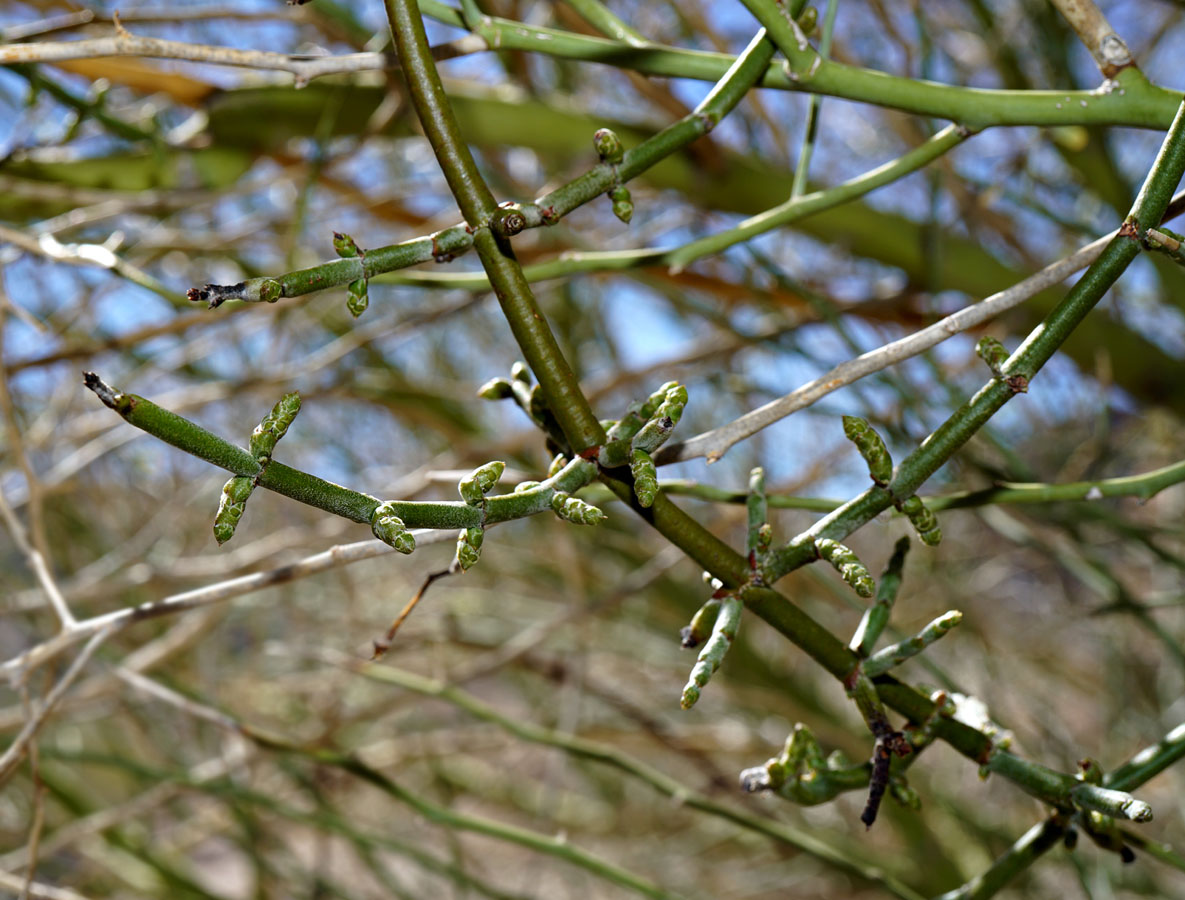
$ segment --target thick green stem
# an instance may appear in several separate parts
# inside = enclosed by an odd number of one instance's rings
[[[474,236],[474,245],[514,335],[572,449],[578,452],[603,441],[604,435],[535,300],[508,242],[497,237],[488,225],[498,205],[481,176],[460,131],[437,72],[416,0],[387,0],[387,10],[400,64],[408,83],[411,100],[448,183]]]
[[[497,207],[496,202],[478,171],[473,157],[461,136],[457,122],[441,83],[429,46],[418,7],[414,1],[388,0],[386,7],[397,54],[412,101],[425,133],[466,222],[472,229],[485,225]]]

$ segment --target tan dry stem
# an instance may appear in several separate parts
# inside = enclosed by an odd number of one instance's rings
[[[1094,58],[1104,76],[1110,78],[1122,69],[1134,63],[1127,45],[1115,31],[1093,0],[1049,0],[1067,21]]]

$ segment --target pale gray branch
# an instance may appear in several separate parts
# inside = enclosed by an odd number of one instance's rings
[[[656,463],[663,464],[704,457],[711,463],[721,458],[732,446],[791,414],[809,406],[831,393],[898,362],[917,356],[958,333],[982,324],[1091,264],[1114,236],[1112,232],[1008,288],[910,335],[842,363],[818,378],[722,426],[665,448],[655,456]]]
[[[300,86],[317,77],[396,68],[393,59],[382,53],[373,52],[307,57],[272,51],[248,50],[189,43],[124,34],[73,41],[14,43],[0,46],[0,65],[55,62],[108,57],[133,57],[167,59],[290,73]],[[440,60],[487,50],[486,41],[476,36],[471,35],[432,48],[434,57]]]
[[[43,664],[74,644],[97,632],[113,633],[141,620],[176,614],[233,598],[274,585],[288,582],[341,566],[393,552],[390,546],[378,540],[367,540],[344,545],[338,545],[289,565],[246,575],[79,621],[74,627],[21,653],[0,665],[0,672],[11,679]],[[449,531],[418,529],[411,532],[418,546],[455,540],[455,532]]]

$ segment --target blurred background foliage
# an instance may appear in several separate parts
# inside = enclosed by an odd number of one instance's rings
[[[887,804],[875,829],[864,833],[859,792],[814,809],[738,792],[737,773],[776,754],[795,721],[808,723],[825,747],[866,759],[869,735],[839,686],[771,629],[747,617],[738,642],[694,711],[677,706],[691,660],[677,633],[708,593],[695,566],[619,505],[606,503],[609,520],[594,532],[541,517],[493,529],[478,568],[434,585],[381,666],[456,686],[510,721],[596,742],[655,768],[712,801],[810,834],[847,866],[673,799],[617,767],[527,740],[457,704],[360,670],[371,644],[428,574],[449,564],[451,540],[405,558],[385,555],[126,630],[99,651],[0,797],[0,869],[22,882],[36,831],[37,881],[86,897],[618,897],[627,890],[557,856],[432,820],[333,763],[347,751],[439,807],[558,837],[683,897],[884,897],[886,886],[852,871],[873,866],[928,897],[968,881],[1045,814],[1040,804],[939,746],[910,771],[922,811]],[[433,232],[460,219],[394,73],[322,79],[294,91],[291,76],[156,60],[100,59],[0,69],[0,261],[3,265],[3,493],[47,558],[76,616],[92,616],[243,574],[274,569],[338,543],[368,539],[367,530],[259,491],[232,544],[218,550],[209,531],[223,474],[126,426],[80,386],[84,367],[240,442],[283,391],[300,390],[305,409],[277,454],[286,462],[381,497],[453,498],[457,470],[503,458],[526,479],[547,469],[541,438],[517,409],[475,399],[476,386],[508,371],[518,354],[492,295],[431,284],[437,273],[475,270],[472,257],[375,279],[366,316],[351,320],[341,290],[208,312],[184,301],[186,287],[286,271],[331,257],[333,229],[374,247]],[[991,293],[1118,224],[1157,149],[1158,132],[1075,127],[990,129],[904,181],[674,273],[660,267],[579,274],[536,284],[541,305],[600,416],[611,417],[670,377],[685,381],[692,397],[678,437],[719,425],[845,360]],[[1149,501],[984,506],[941,513],[944,543],[912,550],[892,627],[908,634],[948,608],[965,612],[962,626],[904,676],[982,699],[1025,756],[1066,772],[1087,755],[1111,768],[1176,726],[1185,714],[1185,492],[1176,487]],[[1141,259],[1035,383],[929,483],[927,494],[979,488],[1001,481],[1061,482],[1133,474],[1178,461],[1185,438],[1185,281],[1179,268]],[[710,87],[516,51],[441,63],[464,132],[499,198],[532,199],[593,165],[592,131],[609,124],[629,146],[689,111]],[[759,90],[716,130],[632,183],[636,213],[627,228],[602,200],[514,240],[524,263],[575,250],[670,246],[725,228],[788,197],[808,97]],[[842,0],[832,56],[893,73],[976,86],[1091,88],[1098,70],[1055,11],[1041,0]],[[734,448],[719,464],[684,463],[661,473],[739,491],[751,465],[765,466],[773,492],[844,499],[866,486],[863,463],[842,436],[840,413],[867,416],[902,456],[984,381],[971,334],[842,391]],[[337,54],[385,46],[382,4],[243,2],[230,5],[122,3],[134,33],[241,48]],[[1185,895],[1180,868],[1140,853],[1132,866],[1089,845],[1054,852],[1007,890],[1012,897],[1164,897]],[[934,130],[918,117],[825,99],[810,180],[829,186],[901,154]],[[611,7],[647,37],[671,45],[739,53],[755,28],[741,8],[725,3],[620,0]],[[1122,1],[1104,9],[1152,81],[1179,88],[1185,7],[1169,0]],[[56,624],[15,542],[0,542],[0,646],[6,659],[52,634]],[[832,572],[813,566],[789,575],[783,589],[833,633],[849,635],[862,608]],[[53,26],[80,4],[39,0],[4,5],[0,35],[48,22],[31,40],[110,34],[113,3],[90,4],[91,24]],[[1185,785],[1173,769],[1140,790],[1158,814],[1142,835],[1180,846]],[[497,16],[592,33],[564,2],[482,1]],[[744,546],[744,507],[678,500],[733,547]],[[851,544],[877,572],[906,524],[884,517],[852,536]],[[1013,347],[1063,293],[1045,292],[985,331]],[[222,716],[287,738],[308,752],[272,752],[238,735]],[[4,689],[0,717],[7,741],[26,719],[21,690]],[[819,513],[780,509],[772,521],[781,540],[806,528]],[[67,662],[29,678],[34,699]],[[434,43],[461,36],[433,23]]]

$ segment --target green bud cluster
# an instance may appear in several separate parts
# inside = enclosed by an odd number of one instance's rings
[[[368,308],[368,283],[365,276],[350,282],[347,286],[347,309],[355,319],[359,316]],[[356,243],[350,235],[334,231],[333,246],[340,258],[350,258],[365,257],[365,252]]]
[[[854,443],[867,464],[871,478],[877,483],[883,485],[891,481],[893,465],[891,456],[882,438],[864,418],[844,415],[842,420],[845,436]]]
[[[613,165],[619,164],[623,158],[624,149],[621,140],[613,130],[606,128],[601,128],[596,131],[593,136],[594,147],[601,161]]]
[[[607,427],[607,445],[618,441],[625,442],[625,447],[638,431],[653,415],[666,398],[669,391],[678,386],[678,382],[671,381],[665,383],[645,400],[632,402],[621,419]],[[625,463],[624,459],[619,465]]]
[[[1002,367],[1010,354],[1000,341],[990,336],[983,336],[977,343],[975,349],[976,354],[985,362],[994,374],[999,375]]]
[[[773,537],[773,531],[771,523],[765,522],[759,528],[757,532],[757,551],[762,554],[766,553],[771,545]]]
[[[915,812],[921,810],[921,797],[907,782],[904,777],[899,775],[892,778],[889,784],[889,791],[894,800],[902,806]]]
[[[484,540],[484,530],[480,527],[472,527],[461,531],[458,537],[456,551],[456,558],[458,565],[462,571],[466,571],[474,565],[480,557],[482,545]]]
[[[604,513],[598,508],[587,503],[564,492],[556,491],[551,498],[551,505],[553,510],[560,518],[575,524],[586,525],[595,525],[600,523],[605,517]]]
[[[913,495],[899,505],[902,513],[906,515],[917,532],[922,542],[933,547],[941,542],[942,532],[935,514],[925,506],[922,500],[917,495]]]
[[[634,482],[634,491],[640,505],[645,508],[651,507],[658,493],[658,483],[657,470],[651,455],[644,450],[636,448],[631,451],[630,460],[630,467]]]
[[[734,641],[738,632],[743,606],[741,599],[735,595],[728,595],[720,599],[720,606],[714,622],[711,635],[703,647],[692,670],[688,681],[683,690],[681,698],[681,707],[686,710],[693,707],[701,695],[702,691],[721,664],[724,657]]]
[[[354,239],[348,234],[340,233],[335,231],[333,235],[333,248],[340,258],[353,258],[360,256],[360,251]]]
[[[825,756],[819,743],[807,726],[797,723],[779,756],[768,760],[761,766],[746,769],[741,774],[741,787],[748,792],[773,791],[786,799],[804,806],[818,805],[832,800],[842,792],[860,789],[869,782],[867,765],[853,765],[839,749]]]
[[[301,408],[301,401],[298,392],[291,392],[284,395],[254,429],[249,440],[250,453],[262,467],[266,467],[279,440],[285,435]],[[213,524],[213,531],[218,545],[223,544],[232,538],[239,522],[245,511],[246,503],[256,484],[257,476],[234,476],[225,483]]]
[[[612,203],[612,211],[619,220],[626,224],[631,221],[634,210],[631,193],[625,185],[620,185],[607,192]]]
[[[506,238],[519,234],[527,227],[527,220],[521,210],[513,208],[500,208],[491,216],[490,227],[499,237]]]
[[[833,566],[847,583],[862,597],[871,597],[875,590],[875,583],[869,571],[850,548],[831,539],[819,539],[814,543],[819,556]]]
[[[347,286],[347,309],[354,318],[359,318],[369,305],[368,293],[368,282],[366,278],[361,278],[350,282]]]
[[[458,482],[458,489],[461,497],[467,504],[476,506],[484,503],[484,496],[497,484],[505,469],[505,463],[501,461],[491,461],[476,469],[467,477]]]
[[[632,443],[633,449],[641,449],[651,454],[664,443],[678,423],[684,411],[688,398],[686,387],[675,382],[667,392],[665,397],[647,421],[634,437]]]
[[[233,537],[237,525],[245,511],[246,503],[254,488],[254,479],[249,476],[235,476],[228,480],[224,485],[213,525],[213,532],[218,544],[222,545]]]
[[[277,301],[283,294],[283,285],[278,281],[274,279],[266,279],[261,284],[259,290],[259,297],[262,302],[273,303]]]
[[[409,555],[415,548],[415,539],[396,512],[398,506],[391,502],[384,502],[377,506],[371,518],[372,531],[376,538],[391,546],[399,552]]]
[[[672,380],[664,384],[644,401],[631,403],[624,416],[607,429],[606,441],[598,451],[597,462],[604,468],[615,468],[629,464],[635,485],[635,492],[641,506],[648,508],[653,504],[658,492],[657,471],[651,455],[668,439],[681,417],[688,400],[686,387]]]
[[[249,448],[252,455],[263,465],[270,458],[278,441],[285,435],[301,408],[301,400],[298,392],[291,392],[284,395],[253,431],[250,438]]]

